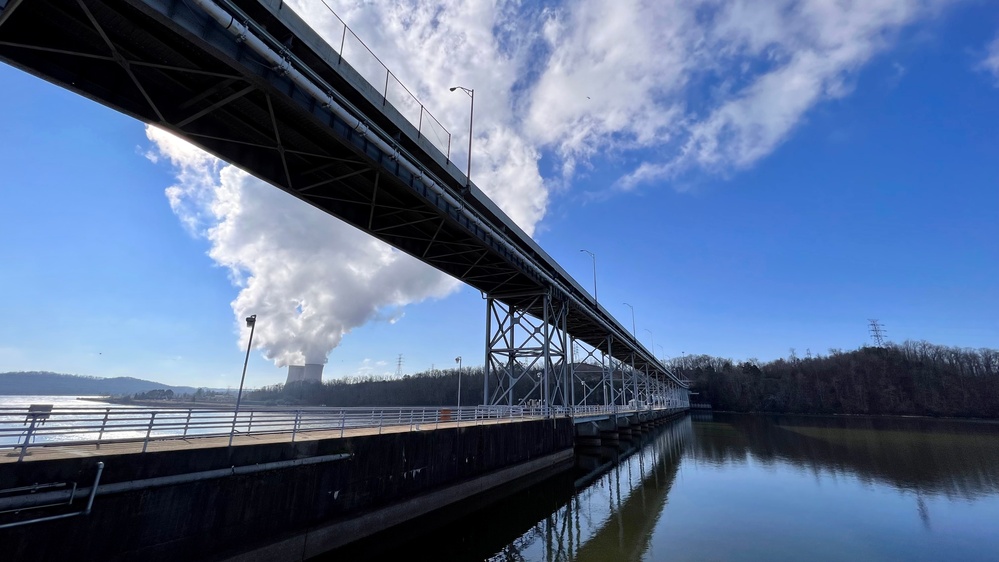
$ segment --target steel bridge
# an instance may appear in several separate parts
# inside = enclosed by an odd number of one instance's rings
[[[485,297],[487,312],[483,404],[512,406],[533,401],[550,407],[600,403],[617,407],[687,407],[687,383],[666,367],[472,183],[450,159],[451,135],[344,24],[339,45],[330,45],[279,0],[0,0],[0,60],[139,120],[167,130],[284,191],[478,289]],[[601,372],[599,384],[585,385],[581,364]]]

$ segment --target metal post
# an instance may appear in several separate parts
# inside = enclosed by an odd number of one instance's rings
[[[344,23],[344,29],[342,35],[341,43],[337,64],[339,65],[343,58],[343,53],[345,42],[345,38],[347,31],[347,27]]]
[[[570,384],[570,408],[575,408],[576,404],[575,388],[576,376],[575,378],[576,366],[574,354],[575,348],[575,338],[570,337],[569,362],[571,369],[569,374]]]
[[[633,398],[635,405],[636,411],[638,408],[638,374],[635,368],[635,353],[633,350],[631,357],[631,370],[633,393]]]
[[[251,328],[242,374],[241,380],[234,412],[232,426],[229,438],[228,446],[232,446],[232,443],[240,407],[247,365],[252,343],[255,327],[256,314],[246,317],[246,326]]]
[[[595,254],[591,251],[584,249],[579,250],[588,254],[591,256],[593,265],[592,270],[593,268],[594,302],[596,303],[598,302],[597,293],[597,282],[596,269]]]
[[[461,366],[462,358],[463,357],[459,356],[454,359],[458,365],[458,384],[457,407],[457,426],[461,427],[460,426],[460,419],[461,397],[461,377],[462,371]]]
[[[622,303],[627,306],[631,309],[633,324],[633,328],[632,333],[637,343],[636,325],[635,322],[635,317],[634,308],[631,304],[624,302],[626,303]]]
[[[154,423],[155,417],[157,412],[153,411],[155,412],[151,412],[150,419],[147,429],[147,431],[143,445],[142,454],[146,452],[149,440]]]
[[[474,112],[474,89],[471,89],[460,86],[450,87],[450,91],[455,91],[456,89],[460,89],[470,96],[471,100],[470,110],[469,133],[469,141],[467,165],[466,180],[466,188],[471,186],[470,172],[471,168],[472,144]]]
[[[471,99],[470,110],[469,137],[468,160],[466,177],[469,188],[471,185],[470,172],[471,168],[472,148],[472,143],[474,111],[474,89],[471,89],[469,94]]]
[[[543,417],[549,417],[551,404],[550,395],[550,374],[551,360],[550,353],[551,343],[550,332],[551,328],[549,324],[550,320],[549,311],[551,300],[550,293],[545,295],[543,311],[542,325],[545,335],[543,349],[543,370],[542,374],[543,380],[542,397],[543,413]]]
[[[613,338],[608,335],[607,344],[607,353],[605,357],[607,358],[609,365],[609,370],[607,374],[609,381],[610,392],[609,401],[612,408],[612,412],[617,413],[617,405],[614,397],[613,374],[613,365],[612,344]]]
[[[104,416],[98,438],[97,442],[96,447],[98,450],[100,447],[100,442],[104,433],[109,416],[110,410],[112,408],[106,408],[105,416]]]
[[[26,454],[26,451],[29,445],[30,440],[36,426],[37,420],[37,416],[33,415],[29,426],[26,432],[25,437],[24,443],[22,445],[20,454],[17,462],[21,462]]]
[[[390,71],[386,67],[386,74],[385,85],[383,93],[383,106],[386,105],[387,101],[387,90],[389,82],[390,75]]]
[[[184,436],[186,437],[189,427],[191,416],[192,416],[193,408],[189,408],[186,419],[183,435]]]
[[[483,405],[490,406],[490,394],[489,389],[491,370],[491,347],[490,345],[492,333],[491,329],[492,309],[492,299],[487,296],[485,342],[485,360],[483,386]]]

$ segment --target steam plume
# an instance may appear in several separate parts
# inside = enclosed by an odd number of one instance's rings
[[[210,241],[209,257],[226,268],[240,293],[231,304],[239,326],[244,315],[257,314],[254,344],[277,365],[322,363],[349,331],[379,316],[393,319],[404,305],[449,294],[459,286],[457,281],[218,159],[161,130],[147,126],[147,136],[154,146],[148,155],[152,160],[166,159],[175,169],[177,182],[165,191],[173,210],[192,234]],[[243,328],[242,346],[249,331]]]

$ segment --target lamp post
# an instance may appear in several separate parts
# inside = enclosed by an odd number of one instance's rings
[[[643,329],[650,334],[650,335],[652,346],[651,345],[653,357],[655,353],[655,347],[656,345],[654,341],[654,334],[650,331],[652,330],[645,328],[647,329]]]
[[[245,319],[247,327],[251,328],[242,374],[239,390],[237,396],[237,401],[235,407],[232,426],[228,446],[232,445],[233,438],[238,417],[248,361],[249,356],[252,344],[252,340],[255,328],[256,315],[251,315]]]
[[[461,368],[462,356],[455,357],[455,361],[458,365],[458,384],[457,407],[457,422],[460,427],[460,420],[461,414],[460,410],[461,394],[461,374],[462,376]]]
[[[471,89],[460,86],[450,87],[450,91],[453,92],[458,89],[464,91],[471,99],[469,129],[469,137],[468,160],[466,176],[467,186],[471,187],[470,172],[472,149],[472,136],[474,113],[474,89]]]
[[[637,337],[635,325],[635,320],[634,307],[628,303],[622,303],[625,305],[630,307],[631,309],[633,324],[633,331],[632,329],[633,336],[636,340],[637,342]]]
[[[593,271],[594,299],[595,303],[598,302],[597,295],[597,284],[596,269],[595,254],[591,251],[584,249],[579,250],[588,254],[591,256],[593,264]]]

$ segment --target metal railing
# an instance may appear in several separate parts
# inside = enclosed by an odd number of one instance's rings
[[[323,3],[335,20],[336,27],[332,33],[333,37],[325,38],[328,44],[338,53],[337,65],[344,60],[370,84],[375,87],[381,86],[382,103],[393,107],[416,128],[420,137],[425,137],[432,143],[450,160],[452,135],[425,106],[395,75],[367,45],[354,33],[324,0]]]
[[[145,453],[150,442],[169,440],[184,440],[217,437],[286,434],[293,443],[304,432],[333,431],[342,437],[348,430],[365,429],[408,431],[435,429],[444,424],[473,425],[487,422],[569,414],[547,408],[478,406],[458,408],[446,407],[326,408],[259,408],[243,409],[237,414],[228,409],[206,408],[169,408],[149,409],[129,407],[82,407],[46,409],[42,415],[28,408],[0,408],[0,448],[13,450],[7,456],[17,456],[20,462],[30,449],[74,445],[92,445],[99,449],[103,445],[125,443],[142,443],[141,451]]]
[[[634,413],[635,409],[602,405],[573,407],[532,405],[522,406],[337,408],[316,407],[288,408],[243,408],[237,415],[233,410],[208,407],[164,408],[142,408],[121,406],[56,408],[34,405],[30,407],[0,408],[0,449],[8,449],[8,457],[16,456],[19,463],[32,449],[68,446],[93,446],[99,450],[102,445],[121,444],[141,444],[141,452],[146,452],[150,443],[160,441],[249,436],[284,435],[293,443],[300,435],[312,432],[332,432],[342,438],[348,431],[362,429],[393,432],[429,430],[441,427],[457,427],[509,420]]]

